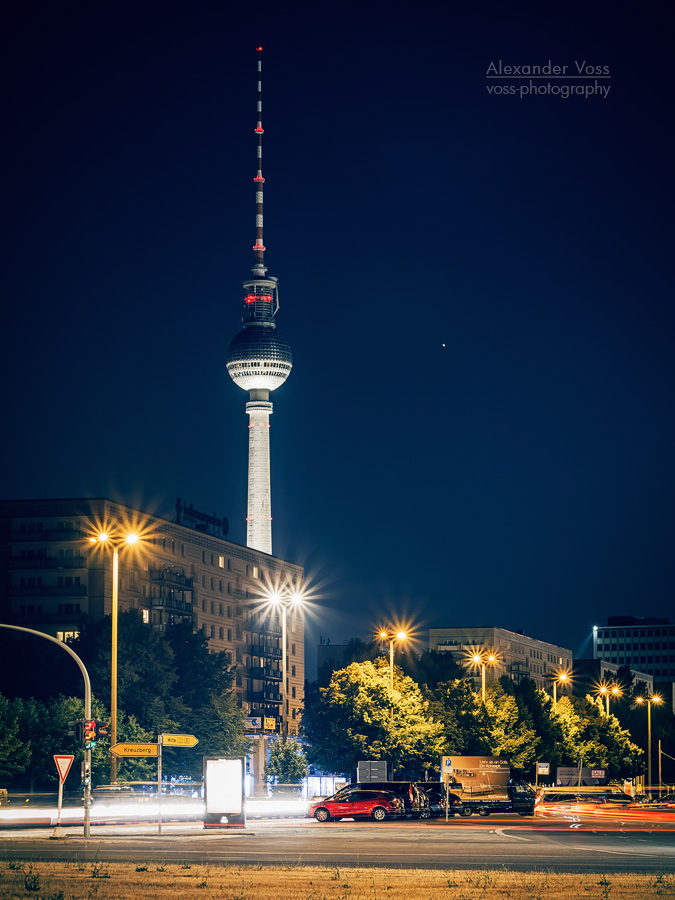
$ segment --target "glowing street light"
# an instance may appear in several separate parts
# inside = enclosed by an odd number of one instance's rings
[[[295,609],[301,606],[304,598],[301,590],[296,587],[289,591],[272,591],[270,599],[274,606],[281,609],[282,627],[282,686],[281,690],[282,708],[282,733],[285,737],[288,731],[287,714],[287,688],[286,684],[287,674],[287,608]]]
[[[596,693],[599,697],[604,698],[606,705],[606,714],[609,718],[609,705],[610,699],[617,699],[622,696],[623,692],[620,687],[616,684],[612,686],[603,683],[597,688]]]
[[[493,666],[498,662],[498,656],[495,651],[483,647],[470,652],[467,661],[468,665],[475,667],[480,667],[481,673],[481,697],[484,705],[486,696],[486,668],[488,665]]]
[[[379,632],[380,639],[384,642],[389,641],[389,664],[390,686],[390,725],[393,725],[393,698],[394,676],[394,645],[395,641],[404,642],[407,638],[406,632],[401,630],[397,631],[393,629],[389,630],[384,629]]]
[[[570,679],[570,675],[566,672],[560,672],[554,677],[553,684],[553,712],[556,712],[557,708],[557,686],[559,682],[563,687]]]
[[[653,695],[650,697],[646,697],[639,696],[635,698],[636,702],[641,705],[647,703],[648,723],[648,748],[647,752],[648,758],[648,791],[651,797],[652,783],[652,761],[651,738],[651,708],[652,704],[659,704],[662,700],[661,695]]]
[[[101,531],[94,537],[88,539],[93,544],[98,543],[112,549],[113,566],[112,573],[112,635],[111,658],[111,718],[110,741],[113,747],[117,742],[117,667],[118,645],[118,599],[119,577],[119,547],[123,545],[136,545],[139,541],[139,535],[132,532],[120,538],[115,538],[109,532]],[[116,784],[117,758],[111,754],[110,763],[110,784]]]

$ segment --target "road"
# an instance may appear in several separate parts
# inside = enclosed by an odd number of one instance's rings
[[[50,840],[50,830],[23,829],[0,833],[0,853],[4,859],[28,860],[43,859],[131,862],[195,863],[269,865],[282,864],[460,869],[506,868],[521,871],[544,869],[557,872],[628,872],[651,873],[673,870],[675,863],[675,818],[665,822],[636,821],[624,822],[619,814],[610,822],[578,817],[526,820],[495,816],[488,820],[408,822],[364,823],[346,821],[321,825],[311,820],[252,820],[245,829],[234,832],[205,832],[200,824],[164,824],[161,836],[155,826],[145,824],[94,826],[90,840],[84,841],[81,827],[66,829],[64,839]]]

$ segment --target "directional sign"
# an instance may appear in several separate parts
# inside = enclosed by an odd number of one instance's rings
[[[162,734],[162,742],[164,746],[171,746],[194,747],[199,741],[194,735],[184,734]]]
[[[110,753],[118,757],[158,757],[158,745],[155,743],[118,743],[110,748]]]
[[[61,784],[65,782],[67,776],[74,759],[74,755],[54,755],[54,759],[58,772]]]

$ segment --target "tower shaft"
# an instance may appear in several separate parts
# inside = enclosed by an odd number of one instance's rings
[[[272,554],[270,464],[270,431],[269,418],[273,410],[273,404],[262,396],[269,396],[267,391],[258,390],[249,392],[250,399],[246,406],[246,411],[249,417],[249,457],[248,480],[247,547]]]

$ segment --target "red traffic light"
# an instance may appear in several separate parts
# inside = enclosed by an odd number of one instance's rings
[[[97,720],[96,719],[95,724],[96,729],[95,738],[97,740],[107,737],[109,733],[110,723]]]
[[[83,743],[85,749],[89,749],[94,746],[96,739],[96,720],[85,720],[84,725]]]

